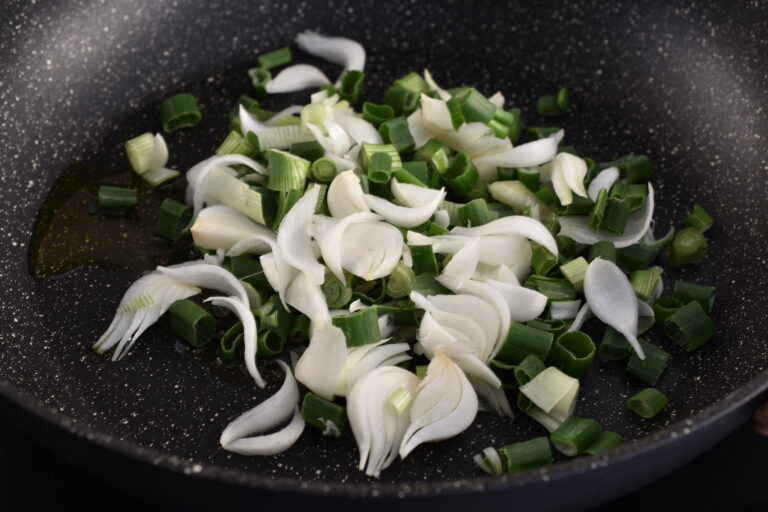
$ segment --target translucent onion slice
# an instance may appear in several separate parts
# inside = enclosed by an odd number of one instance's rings
[[[297,36],[295,41],[300,48],[306,52],[326,60],[343,66],[345,71],[355,70],[360,71],[364,70],[366,55],[364,47],[359,43],[349,38],[325,36],[312,31],[304,31]]]
[[[499,333],[501,326],[498,315],[494,313],[493,309],[488,307],[488,303],[481,298],[467,294],[458,294],[454,295],[433,295],[425,298],[433,307],[441,312],[451,313],[464,319],[468,327],[479,327],[484,336],[478,337],[471,331],[459,326],[454,328],[463,331],[470,340],[477,339],[477,344],[480,349],[477,354],[484,362],[488,361]],[[452,327],[451,322],[447,320],[443,322],[440,317],[436,317],[437,322],[446,327]]]
[[[294,406],[293,415],[290,423],[280,430],[271,434],[259,436],[237,439],[224,446],[225,450],[243,455],[257,455],[266,456],[278,454],[288,449],[293,446],[303,432],[305,425],[298,406]]]
[[[387,343],[387,339],[383,339],[379,342],[362,346],[347,348],[347,355],[341,375],[337,383],[335,395],[340,396],[346,396],[358,380],[375,369],[384,366],[394,366],[411,358],[406,353],[411,349],[407,343]]]
[[[305,126],[327,153],[339,156],[343,155],[349,151],[353,145],[353,140],[347,132],[335,121],[328,118],[324,118],[323,123],[327,137],[317,125],[310,123]]]
[[[409,245],[432,245],[434,253],[456,254],[468,243],[477,238],[479,246],[479,263],[496,266],[505,265],[512,269],[519,280],[527,277],[531,261],[532,251],[529,243],[523,236],[509,235],[493,235],[477,237],[473,235],[444,235],[429,237],[410,231],[407,234],[407,241]]]
[[[446,101],[450,100],[452,98],[451,94],[437,85],[428,69],[425,68],[423,74],[425,82],[426,82],[431,90],[437,92],[441,100]]]
[[[308,317],[316,326],[323,325],[330,322],[330,313],[323,293],[320,286],[311,282],[310,278],[303,272],[299,272],[286,289],[286,302],[293,307]]]
[[[520,391],[545,413],[552,411],[559,402],[565,397],[570,395],[575,387],[578,391],[579,381],[554,367],[548,367],[529,382],[520,387]]]
[[[314,237],[318,242],[324,263],[328,268],[342,283],[346,284],[346,279],[343,272],[342,259],[342,249],[344,236],[347,230],[352,224],[364,222],[375,222],[381,219],[381,216],[370,212],[358,212],[337,219],[329,218],[317,215],[314,216],[315,227],[314,232]]]
[[[237,297],[247,308],[250,307],[248,296],[240,281],[231,273],[219,266],[198,262],[190,262],[185,264],[167,267],[158,266],[157,271],[178,281],[191,285],[216,290],[226,295]]]
[[[381,136],[376,128],[371,124],[362,118],[355,115],[349,114],[336,110],[334,116],[336,121],[356,143],[360,144],[364,142],[375,144],[380,144],[383,142]]]
[[[316,186],[311,186],[283,218],[277,234],[277,248],[281,257],[290,265],[305,273],[311,284],[322,285],[324,281],[325,267],[317,261],[311,239],[311,225],[320,189]]]
[[[561,228],[559,234],[570,238],[578,243],[591,245],[600,241],[610,241],[618,248],[623,248],[636,243],[641,240],[649,229],[654,211],[654,192],[652,186],[649,182],[646,204],[640,209],[631,213],[623,234],[619,235],[612,235],[607,233],[592,231],[588,225],[588,216],[578,215],[559,216],[557,220]]]
[[[357,276],[369,281],[390,275],[402,257],[403,249],[402,236],[397,228],[384,222],[362,222],[349,225],[345,230],[341,245],[341,260],[342,268]]]
[[[370,209],[366,203],[363,190],[362,190],[359,177],[351,170],[347,170],[338,174],[331,183],[327,191],[327,202],[330,212],[333,217],[340,218],[358,212],[370,212]]]
[[[501,91],[498,91],[488,98],[488,100],[492,103],[498,108],[504,109],[505,99],[505,98]]]
[[[637,340],[638,320],[638,300],[628,278],[616,264],[596,257],[589,265],[584,277],[584,294],[587,302],[593,314],[604,323],[612,327],[626,338],[640,359],[645,359],[644,351]]]
[[[452,131],[454,129],[450,113],[445,101],[439,99],[435,99],[422,93],[420,99],[421,109],[424,120],[434,129],[444,131]]]
[[[536,291],[525,287],[496,280],[487,280],[485,282],[496,290],[504,300],[508,306],[511,320],[517,322],[526,322],[534,319],[540,316],[546,308],[548,297]]]
[[[276,240],[275,236],[270,229],[256,223],[237,211],[225,205],[214,205],[202,209],[190,229],[195,245],[202,248],[215,250],[222,249],[227,251],[238,242],[251,236],[255,235]],[[251,253],[262,254],[271,250],[270,245],[259,241],[257,245],[251,247]]]
[[[440,189],[439,193],[434,197],[432,201],[421,206],[412,208],[396,205],[385,199],[373,195],[367,194],[362,197],[369,208],[379,214],[388,222],[397,226],[409,228],[415,227],[424,223],[433,215],[441,203],[445,196],[445,189]]]
[[[347,351],[345,335],[341,329],[327,323],[313,329],[309,345],[296,364],[295,369],[296,379],[303,384],[313,392],[326,399],[332,400],[335,392],[337,383],[343,369]]]
[[[540,165],[550,161],[557,155],[557,147],[564,135],[564,131],[561,130],[556,133],[546,138],[530,142],[499,152],[473,159],[473,163],[480,169],[486,167],[531,167]]]
[[[272,94],[287,93],[299,91],[309,88],[317,88],[331,83],[325,74],[317,67],[305,64],[297,64],[285,68],[279,72],[276,76],[265,85],[265,89],[268,94]]]
[[[588,196],[593,202],[597,201],[600,190],[604,188],[609,191],[618,179],[619,177],[619,170],[615,167],[611,167],[601,171],[590,183],[588,189]]]
[[[394,177],[391,181],[391,190],[395,199],[403,205],[411,208],[424,206],[434,201],[436,197],[441,196],[440,190],[427,188],[415,185],[405,183],[401,183]]]
[[[474,227],[455,227],[450,232],[451,234],[473,236],[498,235],[516,235],[525,237],[543,246],[553,254],[558,255],[557,245],[552,234],[541,222],[526,216],[517,215],[513,216],[502,217],[480,226]]]
[[[568,205],[572,203],[574,193],[582,197],[587,197],[587,192],[584,186],[584,181],[587,171],[587,166],[584,160],[572,154],[563,152],[556,155],[551,164],[551,176],[553,187],[562,205]]]
[[[245,363],[249,373],[254,379],[257,385],[262,388],[265,386],[265,382],[261,376],[256,365],[257,347],[257,325],[253,314],[247,305],[235,298],[231,297],[209,297],[205,301],[210,302],[214,305],[226,308],[233,312],[238,318],[243,326],[243,333],[244,353]]]
[[[196,286],[169,277],[157,272],[152,272],[136,280],[125,292],[119,304],[115,316],[107,329],[92,347],[97,353],[102,354],[117,346],[112,359],[118,360],[125,356],[131,347],[146,329],[157,321],[167,310],[173,302],[198,294],[202,291]]]
[[[488,410],[494,412],[501,417],[514,418],[514,414],[511,406],[508,400],[506,392],[502,387],[494,387],[487,382],[476,378],[470,378],[470,381],[478,396],[479,400],[479,410]]]
[[[478,401],[476,393],[462,370],[442,352],[438,352],[429,364],[426,377],[419,385],[410,410],[410,423],[404,435],[399,452],[403,459],[420,444],[450,438],[462,432],[473,422],[478,410]]]
[[[443,268],[442,275],[459,283],[462,283],[472,277],[477,267],[479,260],[479,238],[474,238],[453,256],[447,265]]]
[[[414,396],[420,380],[413,374],[403,369],[394,366],[374,369],[358,380],[347,395],[347,415],[360,452],[359,469],[369,476],[378,477],[383,469],[389,466],[396,457],[404,434],[410,419],[407,409],[401,415],[392,405],[389,399],[396,392],[401,389]]]

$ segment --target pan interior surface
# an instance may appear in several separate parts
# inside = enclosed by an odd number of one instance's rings
[[[54,279],[32,279],[28,268],[30,239],[37,213],[58,176],[76,162],[117,173],[129,168],[121,144],[144,131],[159,131],[158,102],[176,92],[191,92],[199,98],[205,120],[198,127],[167,135],[172,167],[184,169],[209,156],[228,132],[227,112],[251,86],[245,72],[259,54],[285,45],[306,28],[360,40],[368,52],[363,98],[377,101],[394,78],[428,67],[441,86],[472,84],[487,95],[501,89],[511,106],[522,107],[527,125],[547,126],[554,121],[535,117],[535,98],[568,85],[573,105],[571,116],[556,122],[566,130],[566,142],[599,162],[630,153],[647,154],[654,163],[657,198],[655,233],[660,237],[698,202],[714,216],[716,225],[708,234],[710,251],[704,264],[664,275],[667,295],[677,278],[718,286],[715,316],[720,334],[700,350],[689,355],[657,334],[650,336],[672,354],[670,365],[657,386],[670,397],[670,406],[660,418],[646,422],[626,409],[625,400],[645,386],[625,377],[623,363],[595,364],[584,380],[577,412],[634,441],[697,414],[758,375],[767,364],[766,331],[766,180],[764,95],[768,64],[757,41],[765,12],[750,6],[737,10],[720,3],[706,10],[638,3],[601,6],[591,2],[571,2],[565,7],[538,5],[372,2],[203,2],[179,5],[139,1],[118,3],[50,2],[7,6],[10,16],[0,43],[0,89],[2,150],[0,232],[7,255],[0,263],[0,315],[6,327],[0,335],[0,376],[29,400],[42,403],[80,431],[95,432],[103,442],[127,443],[173,458],[200,472],[212,467],[236,470],[255,483],[281,478],[340,483],[369,482],[357,467],[357,449],[349,429],[338,441],[308,427],[294,448],[273,458],[248,458],[221,451],[217,440],[226,423],[276,390],[283,378],[264,360],[259,363],[270,385],[261,392],[244,373],[197,356],[177,342],[165,321],[152,328],[119,364],[94,355],[89,348],[108,325],[123,291],[137,276],[136,272],[83,266]],[[513,423],[482,412],[464,435],[420,449],[382,473],[382,483],[446,481],[479,475],[471,456],[488,446],[499,446],[547,433],[521,414]],[[294,61],[316,63],[333,79],[341,69],[294,52]],[[267,107],[288,106],[289,98],[267,99]]]

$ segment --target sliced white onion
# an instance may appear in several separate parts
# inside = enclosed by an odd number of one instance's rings
[[[381,216],[370,212],[358,212],[337,219],[327,218],[315,214],[315,228],[314,237],[318,242],[324,263],[328,268],[342,283],[346,284],[346,280],[343,272],[342,261],[342,249],[344,236],[348,227],[356,223],[367,222],[375,222],[381,219]],[[322,222],[317,222],[323,218]]]
[[[325,267],[318,262],[313,249],[310,236],[312,220],[319,194],[319,187],[311,186],[282,219],[277,235],[277,248],[281,256],[289,264],[305,273],[311,284],[322,285],[324,281]]]
[[[441,196],[441,191],[438,190],[405,183],[400,183],[395,177],[391,181],[391,190],[394,198],[403,205],[411,208],[424,206],[433,202],[435,198]]]
[[[638,300],[628,278],[617,265],[607,260],[597,258],[589,264],[584,277],[584,294],[587,302],[594,315],[604,323],[612,327],[626,338],[640,359],[645,359],[644,352],[637,339],[638,321]]]
[[[481,410],[489,410],[502,417],[514,418],[514,414],[511,406],[508,400],[506,392],[502,387],[494,387],[485,381],[474,378],[471,378],[470,381],[477,394],[480,401],[479,403]]]
[[[368,373],[358,380],[347,395],[347,411],[349,422],[360,452],[359,469],[364,470],[368,476],[378,477],[382,469],[388,467],[397,455],[404,434],[410,419],[407,409],[400,415],[389,399],[396,392],[401,389],[415,397],[419,380],[415,375],[403,369],[394,366],[378,368]]]
[[[433,98],[422,93],[420,97],[420,102],[423,118],[432,128],[437,130],[452,131],[454,129],[450,113],[445,101]]]
[[[336,396],[346,396],[358,380],[375,369],[384,366],[393,366],[411,358],[406,353],[411,349],[407,343],[392,343],[386,344],[387,340],[383,339],[379,342],[356,347],[347,348],[347,355],[342,372],[337,383],[336,390]]]
[[[266,124],[270,126],[274,126],[276,124],[281,120],[300,113],[304,107],[300,105],[291,105],[271,115],[267,121]]]
[[[310,319],[315,326],[323,325],[330,322],[330,313],[323,293],[319,284],[313,284],[305,272],[299,272],[287,287],[285,297],[287,304],[293,307]]]
[[[375,144],[380,144],[383,142],[380,134],[376,128],[370,123],[364,119],[355,115],[349,114],[342,112],[337,109],[334,114],[334,118],[338,123],[356,143],[360,144],[364,142]]]
[[[219,249],[228,250],[239,241],[254,235],[277,240],[271,230],[254,222],[244,215],[225,205],[214,205],[201,209],[194,223],[190,229],[195,245],[207,249]],[[264,241],[251,247],[251,253],[262,254],[272,249]]]
[[[107,329],[92,347],[97,353],[102,354],[117,346],[112,359],[117,360],[125,356],[132,346],[146,329],[157,321],[167,310],[173,302],[190,297],[201,292],[198,287],[155,272],[151,272],[135,281],[125,292],[119,304],[115,316]]]
[[[370,209],[366,203],[363,190],[362,190],[359,177],[351,170],[347,170],[338,174],[331,183],[327,191],[327,202],[330,212],[333,217],[340,218],[358,212],[370,212]]]
[[[505,102],[505,98],[501,91],[498,91],[488,98],[488,100],[498,108],[503,109],[504,107]]]
[[[488,166],[493,167],[531,167],[540,165],[550,161],[557,155],[557,147],[564,135],[564,131],[561,130],[556,133],[545,138],[523,144],[504,151],[473,159],[473,163],[479,168]]]
[[[336,386],[342,371],[346,357],[347,351],[345,334],[340,329],[330,324],[325,324],[313,330],[308,348],[304,352],[296,364],[295,369],[296,379],[303,384],[313,392],[326,399],[332,400],[335,392]]]
[[[280,430],[271,434],[259,436],[236,439],[223,447],[228,451],[244,455],[255,455],[266,456],[278,454],[290,448],[296,442],[303,432],[305,423],[301,416],[298,406],[294,406],[293,415],[290,423]]]
[[[226,295],[237,297],[246,307],[250,307],[249,300],[246,292],[239,280],[231,273],[219,266],[198,262],[189,262],[191,263],[181,265],[166,267],[158,266],[157,271],[167,276],[187,284],[210,289],[216,290]]]
[[[233,312],[238,318],[243,326],[244,360],[249,373],[254,379],[257,385],[262,388],[265,386],[265,382],[261,376],[256,365],[257,347],[257,328],[254,316],[248,306],[237,299],[232,297],[209,297],[205,301],[210,302],[214,305],[226,308]]]
[[[407,241],[409,245],[432,245],[434,253],[456,254],[468,243],[477,238],[479,245],[479,263],[493,265],[506,265],[514,271],[518,279],[523,279],[528,275],[532,253],[530,244],[523,236],[509,235],[494,235],[477,237],[473,235],[444,235],[429,237],[411,231],[407,232]]]
[[[511,320],[517,322],[526,322],[534,319],[540,316],[546,308],[548,297],[536,291],[525,287],[496,280],[488,280],[484,281],[491,286],[501,295],[508,306]]]
[[[600,191],[602,189],[610,190],[619,177],[619,170],[615,167],[610,167],[600,172],[590,183],[588,189],[588,197],[594,202],[596,201]]]
[[[495,265],[491,265],[483,263],[479,263],[472,277],[475,280],[484,282],[495,281],[499,281],[505,284],[517,286],[520,286],[520,278],[518,278],[516,273],[508,266],[504,264]],[[528,270],[526,270],[527,275]]]
[[[588,320],[594,317],[594,315],[589,307],[589,303],[585,301],[579,310],[571,325],[568,327],[567,332],[575,331],[580,330],[584,323]]]
[[[367,281],[373,280],[390,275],[401,258],[403,250],[402,236],[397,228],[384,222],[364,222],[352,224],[345,229],[341,246],[341,262],[343,269]]]
[[[324,135],[322,130],[317,125],[310,123],[305,126],[321,146],[322,146],[326,153],[341,156],[348,152],[354,144],[353,140],[343,128],[335,121],[329,118],[324,118],[323,123],[325,130],[328,135]]]
[[[431,90],[437,92],[441,100],[446,101],[450,100],[452,98],[451,94],[437,85],[428,69],[425,68],[423,73],[424,79],[427,84]]]
[[[473,295],[464,294],[438,295],[425,297],[432,307],[431,311],[437,321],[443,328],[456,330],[464,334],[474,348],[470,351],[486,362],[489,360],[501,327],[498,315],[489,307],[487,302],[480,298]],[[459,318],[447,318],[437,313],[449,313]],[[483,336],[475,334],[478,327]],[[454,332],[454,339],[458,338]],[[466,322],[466,326],[460,324]]]
[[[443,269],[442,274],[448,278],[454,280],[460,284],[472,277],[477,267],[479,259],[479,238],[475,238],[467,244],[453,256],[447,265]]]
[[[456,227],[451,230],[451,234],[473,236],[496,235],[517,235],[525,237],[543,246],[554,255],[558,255],[557,245],[553,236],[549,230],[540,222],[529,217],[517,215],[513,216],[502,217],[480,226],[474,227]]]
[[[325,74],[317,67],[305,64],[297,64],[285,68],[278,73],[274,78],[266,83],[265,89],[268,94],[274,94],[287,93],[299,91],[309,88],[317,88],[331,83]]]
[[[461,433],[473,422],[478,410],[478,401],[477,396],[469,381],[460,368],[444,354],[438,352],[429,364],[426,377],[420,384],[410,409],[410,423],[403,437],[399,452],[401,457],[405,458],[414,449],[422,443],[446,439]]]
[[[439,194],[435,196],[431,202],[419,207],[411,208],[396,205],[385,199],[369,194],[364,195],[363,199],[370,209],[381,215],[386,221],[396,226],[409,228],[417,226],[427,221],[435,212],[445,196],[445,189],[440,189]]]
[[[581,300],[556,301],[552,301],[550,308],[550,318],[554,320],[566,320],[575,319],[580,310]]]
[[[561,152],[551,161],[551,176],[553,187],[562,205],[568,205],[572,203],[574,193],[582,197],[587,197],[587,193],[584,187],[584,181],[587,171],[587,166],[584,160],[576,156],[569,153]]]
[[[654,193],[652,185],[648,183],[648,194],[645,205],[640,209],[631,213],[623,234],[619,235],[613,235],[601,232],[595,232],[588,227],[588,216],[578,215],[558,216],[558,222],[561,228],[559,234],[571,238],[577,243],[591,245],[600,241],[610,241],[618,248],[623,248],[636,243],[641,240],[649,228],[654,213]]]
[[[360,71],[364,70],[366,55],[364,47],[359,43],[349,38],[325,36],[312,31],[304,31],[297,36],[295,41],[302,50],[306,52],[326,60],[343,66],[345,71],[355,70]]]
[[[438,209],[435,213],[433,222],[437,225],[446,229],[450,226],[450,217],[448,211],[443,209]]]

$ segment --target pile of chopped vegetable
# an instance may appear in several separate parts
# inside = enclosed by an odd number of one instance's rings
[[[313,65],[294,64],[288,47],[264,55],[249,73],[257,96],[316,89],[307,103],[271,113],[252,97],[242,96],[231,115],[232,130],[212,156],[186,171],[186,204],[167,199],[158,215],[157,234],[174,242],[190,235],[203,258],[151,271],[133,284],[123,296],[112,324],[94,346],[98,353],[112,351],[114,361],[124,357],[143,332],[167,312],[174,332],[195,348],[216,340],[223,363],[244,365],[258,387],[265,387],[256,358],[276,358],[285,375],[280,391],[229,423],[220,437],[223,449],[246,455],[271,455],[291,448],[308,423],[329,436],[344,436],[347,421],[360,449],[359,469],[375,478],[399,456],[405,458],[422,444],[449,438],[467,429],[481,409],[513,418],[513,406],[545,427],[551,435],[495,449],[490,447],[474,459],[489,474],[535,468],[552,462],[552,446],[566,457],[604,452],[623,442],[618,434],[602,430],[597,420],[576,416],[580,379],[594,362],[626,359],[626,373],[653,387],[671,356],[640,336],[655,325],[687,351],[698,349],[716,333],[711,317],[715,288],[678,280],[671,296],[663,296],[661,257],[673,268],[702,261],[711,217],[698,204],[679,230],[656,240],[652,231],[655,201],[650,159],[630,154],[607,163],[597,163],[563,144],[564,130],[550,127],[524,127],[519,108],[508,109],[500,91],[488,97],[473,87],[440,88],[428,71],[406,74],[388,88],[381,103],[365,102],[356,110],[364,76],[365,50],[354,41],[306,32],[296,38],[299,49],[345,67],[335,85]],[[146,132],[125,144],[131,165],[152,187],[180,175],[166,168],[169,156],[163,137]],[[179,93],[161,104],[162,125],[165,132],[196,125],[202,116],[193,95]],[[666,407],[667,397],[650,386],[629,400],[627,406],[643,418],[653,418]],[[120,211],[136,206],[136,191],[102,186],[98,200],[103,211]],[[567,89],[539,99],[537,111],[540,116],[565,116],[570,108]],[[593,316],[606,327],[599,345],[581,328]],[[219,293],[200,302],[201,288]]]

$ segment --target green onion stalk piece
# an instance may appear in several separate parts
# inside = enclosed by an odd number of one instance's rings
[[[192,215],[190,208],[186,205],[170,198],[166,198],[161,205],[155,229],[156,234],[171,241],[176,241],[183,235]]]
[[[263,97],[267,96],[266,85],[268,82],[272,80],[272,74],[268,69],[261,67],[255,67],[248,70],[248,75],[250,78],[256,94],[259,97]]]
[[[531,275],[524,283],[526,287],[533,289],[545,295],[551,300],[572,300],[576,299],[576,289],[571,283],[564,279],[560,279],[556,278],[537,275]]]
[[[596,232],[602,229],[604,225],[606,208],[608,204],[608,191],[604,188],[599,190],[598,194],[591,211],[589,215],[588,226],[591,230]]]
[[[269,177],[267,185],[267,189],[286,192],[292,189],[304,189],[310,166],[310,162],[297,156],[282,150],[270,149],[265,152],[268,161]]]
[[[655,266],[644,270],[633,271],[630,277],[630,282],[638,298],[644,301],[647,301],[657,286],[662,273],[661,267]]]
[[[506,338],[495,359],[504,363],[516,365],[521,363],[529,354],[537,356],[540,360],[546,360],[551,348],[554,337],[552,333],[544,331],[516,322],[512,322]]]
[[[630,204],[627,200],[620,198],[611,198],[609,197],[605,208],[605,212],[601,228],[602,230],[617,236],[623,235],[625,229],[629,218]]]
[[[654,386],[667,364],[670,356],[666,351],[640,338],[639,342],[646,356],[644,360],[640,360],[636,354],[631,355],[626,366],[626,371],[649,385]]]
[[[97,197],[98,210],[105,212],[123,212],[134,207],[138,204],[137,193],[136,189],[130,189],[101,185],[98,190]]]
[[[357,70],[350,70],[343,74],[340,80],[339,95],[342,100],[347,100],[352,107],[357,103],[364,78],[364,72]]]
[[[621,178],[630,184],[648,182],[653,174],[653,167],[649,158],[644,155],[634,155],[630,154],[622,157],[611,162],[604,164],[604,168],[615,167],[619,169]]]
[[[610,195],[611,198],[619,197],[628,201],[630,206],[630,212],[633,212],[642,208],[646,202],[648,191],[647,185],[643,184],[629,184],[618,182],[611,188]]]
[[[238,131],[231,131],[219,147],[215,150],[215,154],[219,156],[221,155],[236,154],[243,155],[251,158],[256,156],[257,151]]]
[[[325,280],[321,288],[329,309],[341,309],[347,306],[352,301],[353,292],[348,279],[347,284],[343,284],[336,276],[327,271],[325,275]]]
[[[257,58],[259,65],[264,69],[270,69],[289,64],[292,60],[292,56],[290,48],[286,47],[283,47],[261,55]]]
[[[404,297],[410,294],[413,282],[415,278],[414,270],[400,261],[388,278],[386,289],[387,293],[390,297],[395,299]]]
[[[473,200],[458,208],[458,212],[464,226],[471,227],[479,226],[487,223],[493,220],[492,216],[488,208],[488,204],[484,199],[479,198]]]
[[[564,332],[568,326],[564,320],[560,319],[551,319],[549,320],[538,318],[525,323],[527,326],[550,333],[554,336],[558,336]]]
[[[383,100],[384,103],[392,108],[395,116],[406,116],[417,110],[419,103],[419,93],[405,88],[392,86],[386,90]]]
[[[321,183],[330,183],[337,174],[337,168],[335,163],[330,159],[323,157],[316,160],[311,164],[310,171],[310,177],[315,181]]]
[[[602,430],[598,422],[593,419],[583,418],[573,415],[566,419],[557,429],[550,434],[550,439],[554,447],[561,453],[566,456],[573,457],[581,453],[591,445],[599,437]]]
[[[349,347],[359,346],[379,342],[381,339],[376,308],[367,308],[350,314],[335,316],[332,319],[333,325],[340,328],[345,334],[347,345]]]
[[[716,327],[713,321],[705,312],[700,303],[696,301],[691,301],[666,319],[664,323],[665,332],[669,338],[673,340],[684,349],[689,352],[693,351],[700,347],[717,333]]]
[[[417,149],[413,155],[414,160],[424,161],[434,169],[440,176],[446,171],[449,165],[450,150],[444,142],[438,139],[430,139],[425,145]]]
[[[558,260],[549,250],[542,246],[538,246],[533,252],[532,257],[532,266],[535,274],[538,275],[545,276],[557,266]]]
[[[448,190],[457,198],[466,198],[475,185],[478,181],[479,177],[477,170],[465,153],[458,153],[452,162],[442,174],[442,180]]]
[[[301,416],[307,423],[321,430],[324,436],[340,437],[342,431],[346,422],[346,412],[344,407],[324,399],[308,391],[304,398],[301,409]]]
[[[583,257],[579,257],[567,263],[560,266],[560,270],[563,275],[574,287],[578,291],[582,290],[583,286],[584,278],[588,265],[587,261]]]
[[[277,200],[278,208],[272,226],[273,230],[277,231],[282,220],[289,211],[304,194],[304,189],[293,188],[289,190],[277,192]]]
[[[282,335],[274,330],[263,330],[258,334],[257,343],[257,352],[259,356],[268,357],[274,357],[280,354],[284,347],[286,337]]]
[[[370,158],[367,167],[367,176],[370,183],[385,184],[389,182],[392,174],[392,158],[388,153],[382,152],[376,152]]]
[[[591,364],[595,354],[595,346],[591,338],[585,333],[578,331],[570,331],[559,335],[552,348],[549,355],[549,362],[567,374],[577,378],[581,377],[587,370]]]
[[[390,105],[383,105],[366,102],[363,104],[362,111],[363,119],[370,123],[376,128],[380,128],[381,124],[394,118],[394,111]]]
[[[614,432],[608,431],[603,431],[592,444],[591,444],[581,452],[585,455],[595,455],[609,451],[622,444],[624,441],[622,437]]]
[[[176,301],[170,306],[169,311],[171,327],[180,337],[190,345],[194,347],[201,347],[205,345],[212,339],[216,329],[216,322],[213,316],[207,311],[191,300],[184,299]]]
[[[291,144],[289,151],[290,153],[306,160],[310,162],[314,162],[324,156],[324,149],[318,142],[313,140],[313,141],[296,142]]]
[[[517,365],[514,368],[513,372],[517,385],[520,386],[524,385],[529,382],[546,368],[541,359],[535,355],[529,354]]]
[[[597,350],[597,357],[603,362],[625,359],[632,354],[632,350],[631,346],[625,337],[611,326],[606,326],[601,342]]]
[[[363,142],[361,146],[360,156],[362,167],[367,170],[371,164],[371,161],[374,155],[378,153],[385,153],[391,158],[391,172],[395,172],[403,168],[400,156],[398,152],[394,146],[390,144],[374,144]]]
[[[656,326],[663,327],[667,318],[683,307],[684,303],[677,298],[666,296],[661,296],[654,300],[652,304],[652,308],[654,312],[654,325]]]
[[[590,246],[588,258],[589,262],[593,261],[595,258],[599,258],[616,263],[616,249],[612,242],[608,241],[600,241]]]
[[[207,187],[206,192],[210,200],[229,206],[258,223],[264,225],[270,223],[274,218],[277,206],[273,195],[266,189],[256,186],[251,186],[221,169],[216,168],[212,170],[207,180]]]
[[[672,268],[678,268],[693,263],[697,263],[702,262],[706,254],[707,244],[706,239],[700,231],[694,228],[686,228],[677,233],[672,243],[668,257],[668,262]]]
[[[707,231],[713,224],[713,219],[702,206],[697,204],[693,207],[693,211],[683,220],[682,225],[686,228],[693,228],[698,230],[703,233]]]
[[[628,408],[643,418],[648,419],[655,417],[668,405],[668,399],[665,394],[655,388],[645,388],[627,401]]]
[[[407,120],[404,116],[399,116],[382,122],[378,128],[384,142],[393,146],[400,154],[414,151],[415,143],[410,131]]]
[[[507,472],[511,473],[538,468],[552,464],[552,455],[549,440],[544,436],[526,441],[512,444],[505,446],[498,451],[500,455]]]
[[[269,293],[274,293],[264,273],[260,260],[248,255],[241,255],[229,258],[229,269],[232,274],[240,280],[249,284],[258,290]]]
[[[291,343],[298,344],[304,344],[309,338],[310,321],[308,317],[304,315],[298,315],[289,333],[288,339]]]
[[[160,105],[160,114],[163,131],[167,133],[183,128],[192,127],[198,124],[202,118],[195,96],[187,93],[179,93],[163,101]]]
[[[528,189],[535,193],[539,190],[540,186],[540,172],[538,168],[522,168],[518,169],[516,175],[518,180],[522,182]]]
[[[219,355],[221,361],[227,364],[231,363],[235,360],[237,353],[242,346],[244,341],[243,326],[242,322],[237,322],[224,333],[220,340]]]
[[[455,96],[461,102],[461,111],[466,122],[476,122],[487,123],[493,119],[496,112],[497,107],[487,99],[487,97],[472,87]]]
[[[686,304],[692,301],[698,302],[707,314],[710,314],[714,305],[715,295],[716,290],[714,287],[692,283],[680,280],[675,282],[673,297],[679,300],[682,304]]]

